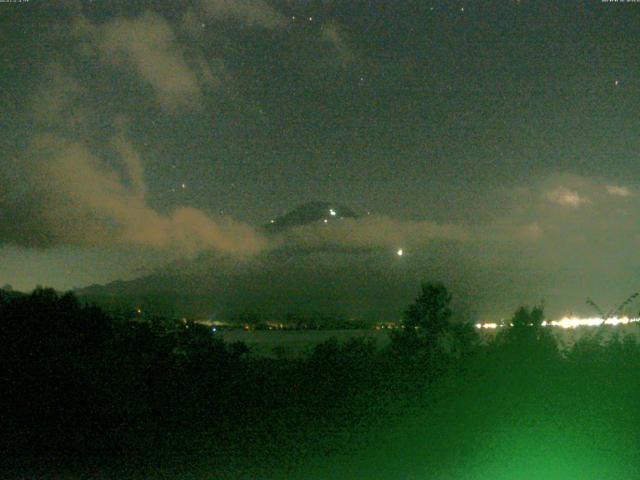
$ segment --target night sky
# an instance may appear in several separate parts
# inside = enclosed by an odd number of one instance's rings
[[[587,296],[609,308],[640,287],[640,3],[590,1],[358,1],[246,0],[42,2],[0,3],[0,283],[27,290],[40,283],[62,289],[133,278],[182,262],[205,262],[212,254],[258,272],[273,252],[302,245],[325,253],[290,261],[294,279],[313,269],[353,278],[365,269],[350,249],[372,249],[370,284],[402,283],[397,292],[412,292],[426,275],[443,279],[482,316],[501,315],[524,303],[544,299],[551,314],[584,311]],[[346,205],[363,216],[340,223],[302,227],[284,239],[267,236],[259,227],[303,203],[317,200]],[[327,254],[326,245],[341,247]]]

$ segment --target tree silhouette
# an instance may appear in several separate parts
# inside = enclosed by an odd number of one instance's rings
[[[540,305],[532,308],[525,306],[518,307],[511,320],[511,326],[503,331],[498,337],[498,342],[516,357],[525,358],[543,358],[549,355],[553,356],[557,354],[557,344],[550,330],[543,327],[543,323],[545,319],[544,308]]]
[[[442,283],[436,282],[427,282],[422,284],[420,294],[416,299],[414,303],[410,305],[404,313],[404,324],[406,329],[420,330],[421,335],[428,339],[434,339],[447,330],[452,313],[450,306],[452,297]]]
[[[427,282],[422,284],[420,294],[412,304],[404,311],[403,330],[390,332],[391,342],[390,348],[396,358],[404,359],[404,363],[410,371],[417,366],[429,365],[430,375],[438,371],[443,371],[446,364],[451,341],[451,325],[450,321],[452,314],[450,306],[451,296],[444,285],[438,282]]]

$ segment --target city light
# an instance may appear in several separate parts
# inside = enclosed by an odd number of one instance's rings
[[[498,328],[499,325],[496,323],[478,323],[474,326],[479,329],[494,329]]]
[[[597,317],[586,318],[572,317],[566,317],[560,318],[560,320],[548,322],[543,322],[543,326],[552,326],[567,329],[575,328],[583,326],[594,327],[602,325],[612,325],[610,326],[624,325],[640,321],[640,318],[630,318],[625,316],[621,317],[612,317],[605,319]]]
[[[612,317],[605,319],[597,317],[591,317],[583,318],[572,316],[566,316],[558,320],[545,321],[541,322],[543,327],[555,327],[565,329],[574,329],[580,327],[596,327],[604,325],[610,326],[627,325],[631,323],[635,323],[640,322],[640,318],[630,318],[626,316],[620,317]],[[492,330],[509,325],[490,322],[486,323],[476,323],[475,327],[478,329]]]

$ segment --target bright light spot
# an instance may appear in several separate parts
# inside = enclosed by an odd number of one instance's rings
[[[310,23],[312,20],[313,22],[313,18],[311,15],[309,18]]]
[[[611,317],[605,320],[598,317],[585,318],[571,317],[564,317],[557,321],[548,322],[549,325],[566,329],[571,329],[583,326],[594,327],[602,325],[612,325],[610,326],[624,325],[640,321],[640,319],[623,316],[624,317]]]
[[[498,324],[496,323],[478,323],[474,326],[479,329],[494,329],[498,328]]]
[[[186,184],[184,183],[182,183],[181,186],[182,189],[186,189]]]
[[[275,222],[274,218],[273,220],[272,218],[270,221],[271,224],[274,224]]]
[[[328,223],[328,219],[325,218],[323,221],[324,223]]]
[[[336,211],[333,209],[329,209],[330,215],[332,216],[336,216]]]
[[[640,318],[630,318],[625,316],[621,317],[611,317],[605,320],[599,317],[593,317],[583,318],[566,316],[559,320],[545,321],[541,322],[543,327],[553,327],[565,329],[574,329],[580,327],[597,327],[603,325],[612,326],[625,325],[640,322]],[[496,323],[476,323],[475,327],[479,329],[495,329],[503,326]]]
[[[399,249],[398,249],[396,253],[397,253],[398,256],[403,256],[404,254],[403,249],[401,248]]]
[[[620,84],[619,80],[615,80],[615,86],[619,86],[619,82]]]

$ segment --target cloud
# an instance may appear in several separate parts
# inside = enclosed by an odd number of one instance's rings
[[[206,250],[241,256],[253,255],[267,247],[267,241],[250,226],[226,218],[213,219],[201,210],[180,206],[167,213],[158,211],[149,204],[143,159],[127,136],[127,120],[121,116],[89,113],[95,99],[88,87],[81,86],[65,68],[58,64],[47,66],[30,103],[34,132],[22,151],[0,163],[0,242],[25,247],[47,248],[60,246],[97,247],[125,246],[150,247],[168,258],[194,255]]]
[[[610,261],[618,262],[625,256],[630,261],[638,258],[637,243],[640,238],[640,203],[619,202],[617,196],[608,193],[606,180],[564,175],[551,175],[503,196],[505,201],[500,203],[502,212],[497,214],[491,220],[481,224],[441,223],[426,220],[416,221],[377,216],[372,216],[313,224],[291,230],[283,236],[284,248],[301,247],[306,250],[321,249],[386,249],[391,252],[404,247],[407,252],[428,251],[432,246],[444,244],[456,245],[468,252],[474,252],[466,259],[475,264],[502,264],[544,270],[562,268],[583,268],[601,269]]]
[[[219,21],[234,20],[250,27],[260,27],[271,29],[283,26],[286,22],[284,16],[263,0],[203,0],[200,2],[201,10],[206,18]]]
[[[577,208],[585,204],[591,203],[589,198],[579,194],[577,191],[564,187],[560,187],[546,193],[547,200],[558,205],[565,207]]]
[[[216,85],[218,81],[210,66],[201,55],[195,55],[193,65],[187,62],[185,49],[181,46],[170,24],[163,17],[148,11],[138,17],[132,18],[118,18],[101,25],[95,25],[81,17],[76,20],[75,33],[86,42],[83,49],[90,52],[92,48],[96,50],[99,57],[105,62],[117,65],[128,65],[136,71],[140,78],[152,87],[160,104],[168,110],[174,110],[181,107],[197,107],[201,102],[203,84]]]
[[[511,228],[506,230],[509,233],[502,238],[514,239],[522,241],[536,241],[541,239],[544,234],[544,230],[538,222],[535,221],[521,226],[515,225]]]
[[[146,202],[142,162],[132,146],[121,133],[112,140],[113,148],[119,152],[125,174],[120,176],[117,169],[110,167],[82,143],[66,140],[50,134],[39,134],[34,137],[24,156],[14,161],[14,166],[19,188],[12,190],[10,200],[5,193],[5,215],[0,221],[0,240],[20,245],[42,247],[61,245],[99,246],[122,245],[140,245],[190,256],[204,250],[216,250],[223,253],[242,255],[255,254],[265,247],[265,241],[252,227],[229,220],[215,221],[200,210],[181,206],[166,215],[157,211]]]
[[[111,145],[125,165],[126,169],[133,193],[143,201],[147,191],[144,178],[144,168],[140,157],[121,130],[111,141]]]
[[[318,223],[295,228],[285,233],[283,237],[284,244],[289,247],[301,247],[309,250],[330,248],[347,249],[363,249],[388,248],[394,251],[399,248],[405,248],[425,245],[435,240],[464,241],[470,239],[470,231],[464,227],[453,225],[442,225],[427,221],[409,221],[380,216],[369,216],[356,219],[351,218],[333,221],[329,223]]]
[[[494,223],[496,231],[513,233],[512,238],[529,239],[535,242],[530,244],[529,257],[544,268],[571,265],[576,268],[580,266],[576,259],[581,255],[583,264],[601,267],[609,262],[628,263],[638,258],[637,242],[640,234],[640,206],[630,187],[619,187],[612,191],[606,179],[563,175],[554,175],[538,180],[514,196],[508,211]],[[529,229],[520,229],[521,236],[517,235],[518,230],[512,227],[530,225]],[[627,201],[621,202],[619,197],[624,197]]]
[[[609,195],[621,197],[628,197],[632,195],[631,190],[627,187],[622,186],[606,185],[606,190]]]
[[[352,62],[354,58],[354,55],[344,40],[344,35],[339,26],[334,22],[330,22],[323,26],[322,31],[322,39],[333,47],[337,56],[337,58],[341,64],[346,65]]]

